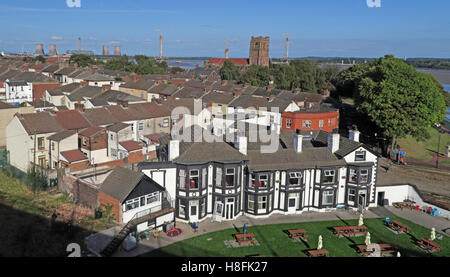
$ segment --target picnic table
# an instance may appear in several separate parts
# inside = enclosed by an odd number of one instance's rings
[[[409,229],[409,227],[396,220],[393,220],[387,223],[387,225],[392,229],[395,231],[399,232],[397,233],[405,232],[407,233]]]
[[[289,230],[287,231],[290,238],[293,239],[299,238],[304,239],[308,238],[307,237],[306,230],[302,229],[296,229],[294,230]]]
[[[430,252],[434,252],[437,251],[437,252],[441,251],[441,246],[438,244],[430,240],[425,238],[420,238],[422,239],[417,242],[419,246],[420,247]]]
[[[383,256],[386,254],[391,254],[395,252],[395,250],[393,246],[389,244],[377,244],[377,247],[378,245],[380,251],[380,255]],[[357,245],[357,247],[361,255],[365,256],[369,256],[369,255],[374,253],[374,249],[370,249],[373,251],[369,251],[367,250],[368,246],[366,245]]]
[[[368,232],[366,226],[343,226],[345,227],[340,226],[338,227],[333,227],[334,231],[340,239],[341,236],[352,236],[365,234]]]
[[[416,207],[415,202],[406,201],[404,202],[399,202],[393,203],[393,206],[397,208],[404,209],[402,208],[415,209]]]
[[[246,233],[244,234],[235,234],[235,237],[240,246],[241,243],[253,243],[257,241],[254,238],[254,234],[252,233]]]
[[[307,252],[310,258],[311,257],[328,257],[328,251],[326,249],[323,249],[319,250],[308,250]]]

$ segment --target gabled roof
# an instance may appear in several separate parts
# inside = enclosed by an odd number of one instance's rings
[[[188,87],[184,87],[173,94],[174,97],[181,98],[195,98],[197,99],[202,97],[206,92],[203,90],[199,88]]]
[[[49,140],[58,142],[63,140],[67,138],[76,134],[75,132],[71,132],[71,131],[64,130],[64,131],[59,132],[53,135],[48,137],[47,139]]]
[[[101,98],[106,100],[108,102],[117,103],[118,100],[130,102],[143,102],[147,100],[119,91],[115,90],[108,90],[94,97],[97,99]]]
[[[55,117],[51,115],[47,112],[39,112],[41,113],[23,114],[18,114],[18,118],[24,128],[29,135],[38,134],[43,134],[57,132],[62,131],[63,127],[59,124]]]
[[[43,68],[42,71],[43,72],[49,73],[53,73],[59,69],[59,65],[55,64],[51,65],[49,65]]]
[[[150,114],[151,118],[155,118],[166,117],[171,116],[171,112],[168,108],[161,104],[157,104],[156,102],[145,102],[147,103],[134,104],[130,105],[132,109],[135,105],[138,105],[145,109],[149,114]]]
[[[105,130],[105,128],[97,126],[94,126],[87,128],[80,131],[78,134],[82,136],[88,137],[92,137],[96,135],[104,130]]]
[[[123,203],[126,199],[133,191],[139,183],[140,184],[146,186],[147,193],[159,191],[165,191],[165,189],[143,173],[134,171],[118,166],[116,166],[106,178],[99,190],[103,193],[113,197]]]
[[[124,108],[120,105],[112,105],[104,107],[106,109],[116,118],[120,121],[131,121],[135,120],[135,119],[132,114],[131,115],[128,111],[128,108]]]
[[[83,98],[93,98],[97,96],[102,93],[102,89],[101,87],[91,86],[84,86],[72,92],[68,97],[70,101],[82,101],[86,100]]]
[[[68,75],[72,73],[77,70],[74,66],[67,66],[69,67],[64,67],[54,72],[55,75]]]
[[[24,81],[30,83],[55,83],[58,81],[45,75],[40,73],[32,72],[23,72],[21,73],[16,75],[11,78],[11,80],[17,80]]]
[[[98,126],[107,125],[119,122],[119,120],[112,115],[109,111],[103,107],[100,108],[90,109],[85,110],[83,113],[84,117],[94,126]]]
[[[60,125],[69,130],[77,130],[85,128],[92,126],[78,110],[64,110],[62,111],[57,111],[55,114],[55,118]]]
[[[85,155],[86,154],[82,153],[79,149],[74,149],[76,150],[65,151],[60,153],[63,159],[62,160],[67,162],[70,163],[85,161],[89,160],[88,159]]]
[[[108,131],[114,132],[116,133],[122,130],[131,126],[131,124],[127,124],[120,122],[118,123],[116,123],[108,127],[107,128]]]
[[[142,79],[135,81],[131,81],[127,83],[121,85],[120,87],[125,88],[141,90],[147,91],[148,90],[155,85],[155,81],[153,80],[143,79],[142,77]]]
[[[258,97],[250,95],[241,95],[233,100],[229,105],[234,107],[238,107],[245,108],[253,107],[257,109],[261,107],[267,107],[268,101],[265,97]]]

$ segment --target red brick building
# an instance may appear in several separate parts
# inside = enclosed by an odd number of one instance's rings
[[[322,106],[318,109],[302,110],[294,112],[282,112],[282,129],[285,130],[323,130],[330,133],[335,129],[339,129],[339,110]]]

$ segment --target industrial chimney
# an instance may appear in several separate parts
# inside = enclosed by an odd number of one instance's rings
[[[50,47],[49,52],[49,56],[57,56],[56,44],[55,46],[55,44],[51,44]]]
[[[104,47],[103,45],[103,56],[109,56],[109,47],[105,45]]]
[[[121,50],[120,46],[115,46],[114,49],[114,55],[117,56],[121,56]]]
[[[81,38],[78,38],[78,51],[81,52],[82,51]]]
[[[44,55],[43,44],[36,44],[36,54],[39,55]]]

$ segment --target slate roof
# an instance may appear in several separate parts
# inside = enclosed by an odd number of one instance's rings
[[[124,201],[136,187],[140,182],[145,182],[144,185],[148,186],[149,192],[164,191],[165,189],[143,173],[134,171],[119,166],[114,168],[111,172],[106,178],[99,190],[104,193],[113,197],[123,203]]]
[[[174,97],[181,98],[195,98],[197,99],[202,97],[206,92],[203,90],[199,88],[188,87],[184,87],[173,94]]]
[[[23,114],[18,114],[18,118],[29,135],[38,134],[43,134],[57,132],[62,131],[63,127],[59,124],[55,117],[51,115],[47,112],[39,112],[41,113]]]
[[[69,100],[74,101],[82,101],[86,100],[83,98],[93,98],[97,96],[102,93],[102,89],[101,87],[91,86],[84,86],[74,91],[69,95],[68,96]]]
[[[113,116],[113,114],[103,107],[100,108],[90,109],[85,110],[83,113],[84,117],[94,126],[98,126],[107,125],[119,122],[119,120]]]
[[[62,111],[57,111],[55,114],[55,118],[58,123],[66,129],[71,130],[77,130],[85,128],[92,126],[78,110],[64,110]]]
[[[196,143],[194,142],[191,146],[180,155],[174,162],[178,163],[187,164],[193,164],[214,161],[228,163],[237,162],[248,159],[236,149],[224,142],[215,142],[211,143],[205,142],[200,142]]]
[[[105,128],[97,126],[93,126],[88,128],[87,128],[80,131],[78,134],[82,136],[88,137],[92,137],[104,130],[105,130]]]
[[[240,96],[234,99],[230,104],[230,106],[237,107],[246,108],[253,107],[257,109],[261,107],[267,107],[268,101],[266,98],[262,97],[258,97],[250,95],[240,95]]]
[[[116,132],[116,133],[126,128],[131,126],[131,124],[127,124],[120,122],[118,123],[116,123],[108,127],[107,126],[107,130],[112,132]]]
[[[56,141],[58,142],[63,140],[75,134],[76,133],[69,131],[66,130],[59,132],[53,135],[48,137],[47,139],[52,141]]]
[[[51,73],[53,73],[59,69],[59,65],[55,64],[53,65],[49,65],[42,69],[42,72]]]
[[[64,67],[54,72],[55,75],[68,75],[78,70],[73,66],[67,66],[69,67]]]
[[[214,92],[210,92],[202,97],[202,101],[206,103],[215,104],[222,104],[226,105],[232,102],[235,97],[233,93],[229,92],[216,92],[212,91]]]
[[[16,75],[12,77],[11,76],[11,80],[24,81],[30,83],[54,83],[58,81],[54,79],[43,74],[34,72],[23,72],[21,73]]]
[[[142,78],[139,80],[135,81],[131,81],[121,85],[120,87],[124,88],[142,90],[146,91],[148,90],[155,85],[155,81]]]

